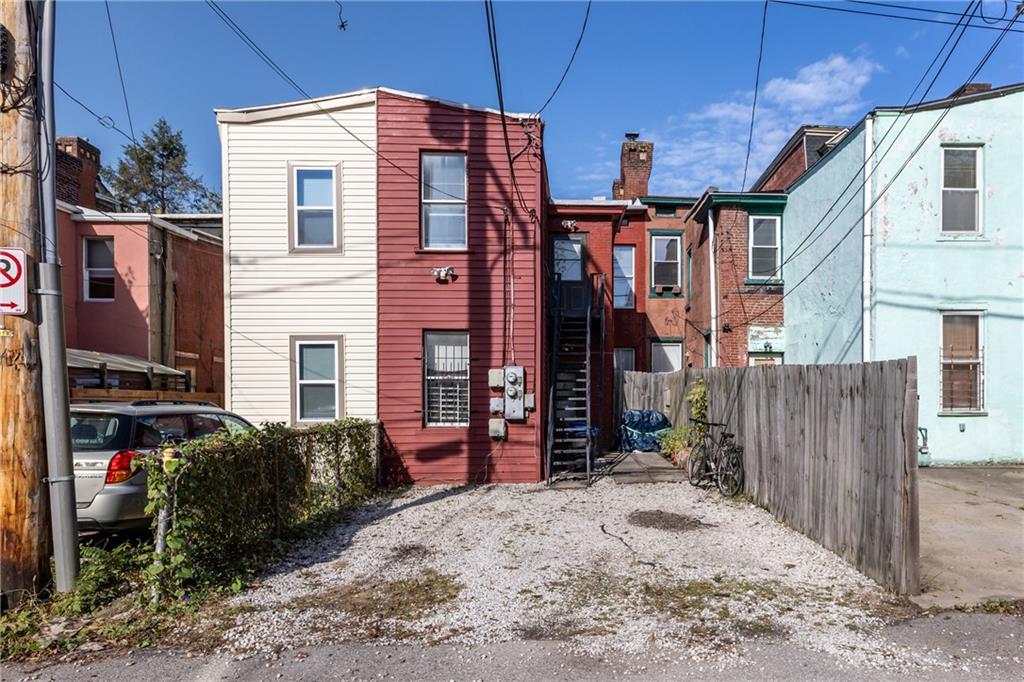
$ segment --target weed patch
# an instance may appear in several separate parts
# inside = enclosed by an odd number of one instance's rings
[[[651,510],[641,511],[637,510],[629,514],[627,521],[633,526],[676,532],[684,532],[696,530],[709,525],[693,517],[659,510]]]
[[[381,583],[375,579],[368,578],[312,595],[301,597],[291,602],[292,607],[302,609],[318,608],[343,612],[372,624],[384,621],[415,621],[429,614],[457,598],[463,587],[453,576],[428,569],[417,576]]]

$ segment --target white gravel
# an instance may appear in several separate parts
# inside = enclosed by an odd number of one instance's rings
[[[382,645],[394,640],[475,644],[523,639],[553,639],[579,651],[600,655],[645,653],[653,658],[686,656],[713,665],[739,655],[742,643],[755,644],[764,637],[785,638],[809,650],[830,654],[849,666],[891,669],[946,667],[945,657],[891,643],[879,635],[883,622],[877,614],[893,598],[830,551],[775,521],[766,511],[682,484],[617,484],[605,478],[588,489],[547,489],[542,486],[420,487],[360,509],[345,524],[302,546],[232,602],[239,610],[225,635],[225,649],[241,655],[344,641],[368,641]],[[428,568],[451,577],[463,587],[459,595],[412,622],[355,618],[328,597],[331,589],[354,584],[381,586],[393,580],[421,577]],[[631,512],[657,510],[698,518],[705,526],[685,532],[640,527],[629,522]],[[650,597],[651,588],[679,590],[712,584],[716,592],[683,608],[678,602]]]

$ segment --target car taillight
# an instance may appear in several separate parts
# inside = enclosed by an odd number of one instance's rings
[[[129,479],[133,474],[131,465],[133,458],[137,455],[137,451],[127,450],[123,450],[116,453],[109,462],[105,480],[105,484],[114,484],[123,482]]]

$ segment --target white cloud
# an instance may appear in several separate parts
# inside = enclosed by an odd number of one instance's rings
[[[903,45],[898,45],[895,50],[895,56],[906,59],[910,57],[910,53],[908,49]]]
[[[650,190],[654,194],[698,195],[710,184],[725,190],[738,190],[742,184],[753,92],[741,91],[727,99],[709,103],[698,111],[670,117],[661,125],[640,131],[642,138],[655,142],[654,167]],[[763,87],[758,102],[747,180],[747,187],[760,173],[801,124],[850,125],[866,107],[861,95],[871,78],[883,68],[865,55],[848,56],[835,54],[802,67],[791,77],[772,78]],[[604,192],[618,172],[618,145],[606,145],[591,165],[580,169],[574,181],[575,189],[590,187],[593,179]],[[600,174],[610,167],[610,175]]]

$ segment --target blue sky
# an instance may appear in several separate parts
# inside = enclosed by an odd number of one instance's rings
[[[740,188],[762,10],[761,2],[595,2],[581,50],[563,88],[544,114],[546,156],[555,197],[609,195],[623,133],[631,129],[656,142],[652,194],[695,194],[711,183],[724,189]],[[222,6],[303,88],[315,97],[378,84],[483,106],[496,106],[482,2],[343,2],[347,31],[337,30],[338,6],[333,2],[224,2]],[[755,177],[800,123],[852,124],[873,106],[902,104],[952,27],[772,4],[769,9],[750,177]],[[293,100],[298,96],[233,35],[203,2],[114,2],[111,7],[134,125],[138,135],[162,115],[185,134],[194,170],[216,189],[220,184],[220,151],[212,109]],[[544,102],[559,77],[575,43],[586,2],[497,2],[496,9],[507,110],[532,112]],[[128,127],[103,2],[63,1],[58,2],[56,81],[126,131]],[[57,133],[89,137],[112,165],[125,141],[58,92]],[[988,30],[969,30],[931,94],[945,96],[967,77],[998,33]],[[1002,84],[1024,80],[1024,34],[1010,34],[977,79]],[[927,2],[917,6],[961,12],[966,2]],[[1004,2],[984,2],[986,17],[1002,16]],[[904,13],[953,20],[942,14]]]

